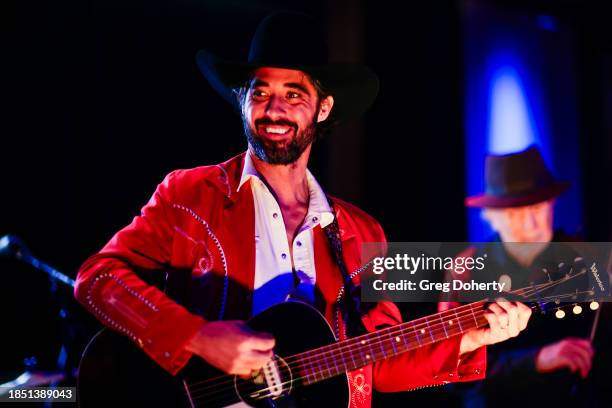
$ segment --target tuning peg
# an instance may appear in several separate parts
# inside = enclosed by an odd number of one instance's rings
[[[545,275],[546,275],[549,282],[552,282],[552,279],[547,269],[548,268],[543,268],[542,270]]]
[[[599,308],[599,303],[595,301],[592,301],[589,306],[591,310],[595,311],[596,310]]]
[[[582,307],[579,305],[577,304],[573,307],[572,311],[576,316],[582,312]]]
[[[504,290],[509,292],[511,290],[512,284],[512,280],[510,276],[506,274],[502,274],[499,278],[498,281],[499,283],[504,285]]]
[[[563,319],[565,317],[565,313],[562,309],[558,309],[555,314],[556,318],[561,319]]]

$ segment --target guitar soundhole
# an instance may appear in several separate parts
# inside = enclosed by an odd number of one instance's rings
[[[271,401],[279,400],[291,393],[293,385],[294,378],[289,365],[285,360],[280,357],[275,355],[273,359],[269,362],[258,372],[253,374],[250,378],[246,379],[236,376],[234,382],[235,390],[242,401],[252,406],[275,406],[275,404],[270,404]]]

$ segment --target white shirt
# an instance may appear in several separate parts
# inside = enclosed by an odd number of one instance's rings
[[[296,270],[294,275],[285,226],[279,205],[255,168],[249,152],[247,152],[238,190],[245,182],[250,181],[253,195],[255,212],[255,234],[256,258],[253,300],[253,315],[269,307],[287,300],[288,296],[313,304],[316,276],[312,229],[318,225],[324,228],[332,222],[334,216],[323,190],[310,172],[306,170],[307,183],[309,191],[309,205],[306,217],[293,242],[293,264]],[[299,281],[296,287],[296,277]]]

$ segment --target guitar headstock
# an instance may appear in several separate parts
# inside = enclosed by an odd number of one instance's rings
[[[570,309],[573,314],[581,314],[586,306],[591,310],[596,311],[600,306],[600,302],[611,300],[610,278],[607,270],[597,261],[589,260],[579,256],[568,263],[562,262],[558,264],[557,271],[553,272],[543,267],[542,272],[545,277],[541,283],[533,283],[527,287],[512,292],[527,302],[533,302],[540,313],[549,313],[554,311],[556,317],[560,319],[566,316],[566,309]]]

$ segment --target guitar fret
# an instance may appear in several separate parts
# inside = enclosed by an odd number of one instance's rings
[[[462,333],[464,330],[461,324],[461,320],[458,316],[457,314],[457,310],[455,308],[454,311],[455,317]]]
[[[307,383],[309,383],[311,382],[309,378],[311,374],[309,374],[307,365],[304,363],[304,359],[299,359],[298,362],[298,364],[300,364],[304,373],[304,377],[305,377]]]
[[[314,368],[315,371],[321,378],[322,381],[325,377],[324,378],[323,367],[322,368],[323,361],[319,358],[321,357],[317,357],[317,360],[312,361]]]
[[[478,327],[478,322],[474,313],[474,310],[472,306],[470,304],[469,307],[470,310],[475,323],[475,327]]]
[[[371,346],[371,342],[367,340],[365,340],[361,342],[367,342],[368,346],[369,349],[371,354],[370,353],[370,358],[368,358],[368,354],[366,354],[366,360],[370,362],[375,355]]]
[[[298,370],[299,370],[301,365],[301,370],[304,374],[304,377],[306,384],[316,382],[316,377],[314,377],[314,371],[311,375],[308,371],[308,367],[305,363],[305,359],[301,358],[299,359],[298,360]],[[310,379],[311,376],[313,376],[313,380]]]
[[[357,367],[357,365],[355,361],[353,353],[349,351],[349,355],[350,354],[353,365],[353,369],[356,369]]]
[[[344,371],[339,370],[339,369],[336,363],[336,357],[333,353],[333,350],[330,351],[330,356],[332,361],[334,365],[335,371],[333,375],[339,374],[340,373]]]
[[[440,314],[438,314],[439,319],[441,323],[442,327],[444,330],[445,335],[448,340],[449,336],[446,328],[446,324],[442,318],[442,315]]]
[[[320,380],[318,377],[320,374],[320,372],[317,365],[315,363],[311,362],[311,364],[313,368],[313,374],[315,378],[316,381],[319,381],[323,379],[323,378],[322,374]]]
[[[359,359],[360,365],[365,365],[365,362],[366,360],[363,354],[363,348],[361,348],[358,344],[357,346],[357,350],[359,350],[359,356],[361,357],[360,361]]]
[[[326,370],[328,371],[329,375],[330,378],[331,376],[331,371],[328,364],[328,360],[327,356],[325,356],[323,357],[323,361],[325,364]]]
[[[305,367],[306,372],[308,372],[308,365],[310,368],[310,370],[314,379],[314,382],[317,382],[317,372],[313,363],[312,358],[314,358],[310,356],[306,357],[306,355],[302,361],[305,361],[307,365]]]
[[[389,329],[387,329],[387,333],[389,337],[391,344],[391,345],[393,349],[393,354],[395,355],[397,354],[397,350],[395,345],[395,341],[392,335],[392,331]]]
[[[416,329],[415,323],[416,322],[412,321],[413,330],[416,336],[417,342],[418,340],[419,345],[422,345],[422,343]]]
[[[402,327],[400,329],[400,335],[402,338],[406,348],[407,351],[409,347],[409,343],[407,341],[407,336],[404,332],[404,325],[402,325]]]
[[[343,371],[347,371],[345,370],[349,367],[348,366],[346,363],[344,353],[340,353],[340,357],[341,356],[344,369],[344,370],[340,371],[342,372]]]
[[[317,374],[317,366],[315,365],[315,361],[311,360],[310,363],[313,373],[315,377],[316,380]]]
[[[425,321],[427,327],[427,331],[428,331],[430,336],[432,340],[432,342],[434,342],[436,341],[430,328],[429,323],[429,319],[426,318]]]
[[[380,336],[379,334],[378,337],[378,342],[380,346],[382,354],[383,354],[383,358],[387,358],[387,353],[385,351],[384,347],[384,343],[381,341]]]

